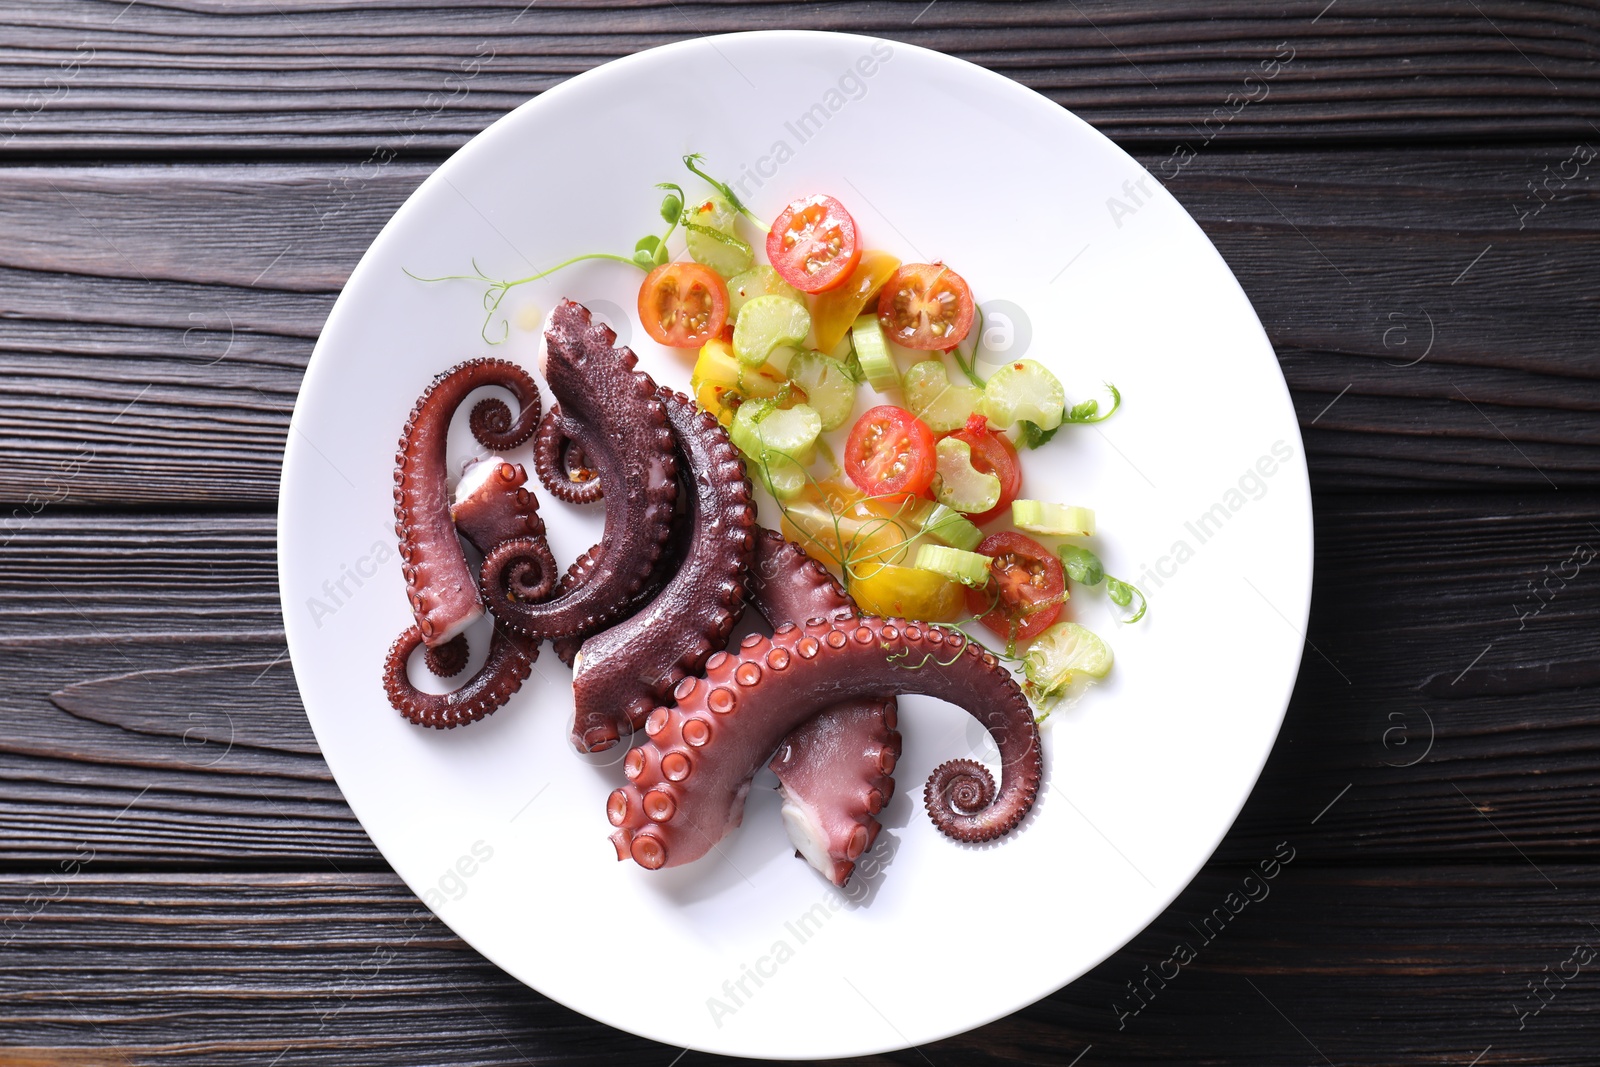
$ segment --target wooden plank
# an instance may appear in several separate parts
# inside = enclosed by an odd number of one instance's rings
[[[1599,497],[1593,494],[1325,497],[1318,502],[1316,593],[1308,648],[1283,732],[1259,784],[1218,856],[1243,861],[1332,804],[1304,837],[1325,863],[1516,858],[1567,859],[1600,857],[1600,821],[1592,801],[1600,773],[1596,696],[1600,683]],[[300,869],[373,867],[382,863],[332,784],[303,720],[277,620],[271,515],[162,516],[44,513],[0,550],[0,745],[0,863],[55,863],[86,841],[110,864],[197,866],[245,863]],[[95,595],[70,594],[92,570]]]
[[[1066,1063],[1092,1045],[1094,1063],[1337,1063],[1343,1065],[1466,1064],[1492,1046],[1490,1063],[1561,1064],[1586,1063],[1600,1030],[1591,970],[1600,935],[1588,919],[1600,877],[1591,867],[1492,865],[1433,868],[1318,868],[1313,850],[1291,834],[1243,867],[1209,866],[1148,931],[1068,988],[994,1025],[922,1049],[930,1063]],[[85,1057],[42,1062],[255,1064],[312,1059],[351,1065],[405,1063],[668,1063],[681,1052],[603,1027],[528,991],[454,938],[392,874],[107,874],[85,856],[61,871],[0,877],[0,930],[4,930],[8,1010],[0,1018],[0,1043]],[[1053,913],[1046,902],[1021,919],[1068,930],[1095,918]],[[1172,957],[1177,944],[1193,951],[1181,968]],[[898,1054],[855,1063],[911,1063]]]
[[[1414,144],[1421,140],[1591,136],[1600,86],[1593,59],[1600,38],[1600,16],[1585,6],[1503,0],[1400,14],[1387,4],[1346,0],[1329,10],[1315,0],[1268,9],[1240,0],[1196,7],[1169,0],[1130,7],[1105,0],[1066,4],[1000,3],[965,0],[834,3],[797,8],[773,3],[588,3],[561,7],[510,0],[443,6],[414,0],[371,10],[310,0],[276,3],[190,3],[180,7],[73,0],[46,6],[11,0],[0,7],[8,33],[0,57],[0,137],[8,154],[29,156],[337,152],[362,160],[375,152],[439,153],[453,149],[511,107],[596,64],[652,46],[715,32],[787,27],[867,32],[947,52],[1003,72],[1073,110],[1126,143],[1165,144],[1220,134],[1231,141],[1354,141]]]
[[[1327,153],[1204,153],[1177,170],[1167,154],[1142,157],[1208,230],[1250,294],[1280,355],[1304,429],[1318,489],[1478,486],[1564,488],[1600,485],[1600,380],[1592,358],[1600,330],[1587,298],[1600,257],[1600,195],[1580,179],[1537,201],[1526,187],[1571,159],[1571,145],[1519,149]],[[0,475],[1,527],[44,504],[270,502],[275,499],[283,438],[309,349],[343,279],[382,223],[424,177],[428,168],[394,164],[358,181],[329,165],[0,169],[0,384]]]

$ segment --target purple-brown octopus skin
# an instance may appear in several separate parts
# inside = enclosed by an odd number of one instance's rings
[[[897,701],[890,697],[881,699],[863,698],[831,705],[785,737],[769,765],[779,779],[784,826],[799,855],[836,886],[844,887],[854,870],[857,859],[873,845],[882,827],[876,816],[894,792],[893,771],[901,752],[901,739],[896,727]]]
[[[628,753],[622,765],[629,784],[609,795],[606,806],[618,859],[630,857],[649,870],[698,860],[739,823],[753,774],[784,737],[829,705],[863,697],[915,693],[943,699],[965,709],[987,727],[1000,752],[1002,772],[998,791],[981,766],[965,759],[942,764],[930,778],[924,799],[932,822],[945,835],[967,843],[993,840],[1015,829],[1036,801],[1043,773],[1040,739],[1030,706],[1008,670],[993,655],[963,635],[931,624],[865,616],[857,618],[786,623],[770,639],[749,634],[735,653],[716,653],[708,660],[703,678],[685,677],[673,691],[677,706],[653,709],[644,726],[649,741]]]
[[[602,499],[604,488],[599,479],[599,472],[587,463],[583,441],[586,436],[581,427],[571,423],[556,404],[545,416],[538,429],[535,439],[534,463],[537,475],[549,491],[559,499],[572,504],[588,504]]]
[[[540,367],[566,418],[580,427],[586,459],[595,464],[606,502],[603,554],[584,580],[547,599],[533,599],[524,590],[551,587],[557,576],[538,538],[517,538],[502,543],[487,554],[479,574],[484,601],[499,623],[538,640],[594,631],[623,614],[638,591],[646,585],[670,535],[678,489],[676,447],[654,381],[635,368],[636,358],[630,349],[613,347],[616,337],[608,327],[592,321],[587,308],[565,300],[552,312]],[[539,573],[550,584],[527,577]]]
[[[491,385],[507,388],[521,407],[514,421],[507,406],[498,399],[483,400],[474,409],[470,420],[475,437],[488,448],[501,452],[525,442],[533,434],[540,417],[540,396],[534,380],[523,369],[503,360],[486,358],[467,361],[438,375],[419,398],[406,421],[395,458],[394,491],[396,530],[408,597],[422,641],[432,648],[451,641],[482,613],[478,585],[458,541],[447,480],[447,436],[454,412],[473,390]]]
[[[894,697],[860,698],[830,706],[786,736],[769,765],[779,779],[784,826],[799,855],[837,886],[845,886],[860,855],[873,845],[882,826],[876,817],[894,793],[893,771],[901,752],[901,738],[896,728],[898,707]],[[816,618],[847,619],[857,616],[857,606],[831,574],[801,548],[774,531],[762,529],[749,584],[751,603],[774,627]]]
[[[408,678],[407,661],[419,645],[424,645],[424,663],[436,676],[453,677],[465,668],[469,654],[464,629],[483,612],[457,530],[481,551],[509,537],[527,538],[532,550],[549,554],[535,500],[523,486],[527,477],[522,468],[499,459],[482,459],[465,471],[452,500],[446,482],[446,444],[451,417],[469,393],[483,385],[499,385],[511,391],[521,408],[515,420],[500,399],[483,400],[470,412],[470,429],[483,446],[502,451],[527,441],[538,421],[540,404],[536,384],[522,369],[500,360],[482,359],[465,362],[435,378],[408,416],[396,457],[395,492],[396,531],[415,622],[393,642],[383,668],[384,689],[392,705],[413,723],[442,729],[478,720],[504,704],[528,676],[538,648],[512,635],[495,634],[486,662],[474,676],[450,694],[436,695],[419,691]]]
[[[750,485],[741,461],[717,419],[680,394],[664,388],[660,392],[679,451],[688,502],[688,544],[675,573],[648,604],[633,615],[585,640],[574,662],[572,743],[581,751],[600,751],[638,729],[683,676],[699,673],[710,655],[724,646],[743,609],[746,576],[756,548],[756,520]]]
[[[429,694],[416,689],[407,678],[407,660],[422,641],[421,631],[413,625],[400,635],[391,646],[384,665],[384,686],[391,704],[414,724],[439,729],[445,729],[477,721],[505,704],[527,678],[538,655],[538,643],[497,627],[493,635],[487,660],[477,673],[463,685],[446,694]]]
[[[545,534],[544,524],[538,513],[537,499],[526,489],[527,475],[523,466],[495,457],[477,460],[465,470],[455,492],[450,514],[458,531],[481,553],[485,553],[503,541],[520,537],[542,538]]]

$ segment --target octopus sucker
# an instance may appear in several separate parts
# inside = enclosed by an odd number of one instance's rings
[[[416,689],[408,679],[407,664],[410,656],[424,640],[420,628],[410,627],[391,646],[384,665],[384,686],[391,704],[414,724],[439,729],[446,729],[477,721],[505,704],[528,677],[538,654],[537,644],[513,633],[494,632],[485,664],[465,683],[448,694],[429,694]]]
[[[882,827],[876,816],[894,795],[893,769],[902,749],[897,729],[897,704],[893,697],[857,699],[830,706],[786,736],[769,765],[779,779],[784,826],[799,855],[837,886],[845,885],[863,848],[870,848]],[[778,630],[812,619],[849,619],[858,614],[854,601],[822,565],[775,531],[761,531],[751,581],[751,604]],[[790,655],[780,648],[769,653],[768,667],[779,661],[786,670]]]
[[[678,490],[676,445],[653,380],[635,369],[636,359],[630,349],[613,347],[616,335],[573,301],[564,301],[552,312],[541,362],[547,383],[560,405],[564,418],[580,429],[586,458],[595,464],[606,503],[604,549],[581,582],[538,602],[520,595],[512,583],[517,567],[526,573],[548,564],[519,550],[533,539],[503,543],[487,555],[479,574],[479,589],[497,621],[532,638],[553,639],[595,630],[623,615],[633,597],[648,584],[670,536]]]
[[[989,803],[977,810],[962,810],[947,791],[930,791],[926,804],[935,827],[958,841],[987,841],[1006,835],[1021,822],[1037,798],[1043,774],[1040,739],[1031,708],[1007,668],[956,631],[864,615],[789,626],[707,661],[703,683],[686,692],[657,722],[655,734],[623,760],[627,782],[607,804],[623,816],[613,837],[618,849],[648,868],[677,866],[700,858],[739,821],[752,776],[786,736],[826,707],[845,701],[915,693],[942,699],[968,710],[989,731],[1001,754],[1001,780]],[[651,818],[643,799],[656,791],[673,801],[666,818]],[[709,736],[697,746],[686,732],[692,719],[709,723]],[[783,668],[774,667],[771,657],[781,649]]]
[[[447,482],[447,435],[452,417],[471,392],[485,386],[499,386],[511,392],[521,407],[514,420],[504,402],[494,399],[483,416],[472,420],[474,433],[487,448],[502,449],[528,439],[539,422],[541,406],[537,385],[526,371],[504,360],[485,358],[467,361],[438,375],[422,394],[406,420],[396,457],[394,511],[408,599],[423,642],[431,647],[450,642],[483,613],[476,582],[458,540]]]
[[[687,505],[681,520],[689,535],[676,571],[650,602],[624,620],[583,641],[573,680],[575,710],[570,739],[580,751],[601,751],[645,725],[646,718],[686,674],[698,674],[712,652],[722,648],[743,608],[746,575],[756,548],[756,521],[751,487],[738,456],[719,422],[682,395],[664,388],[659,392],[678,448]]]

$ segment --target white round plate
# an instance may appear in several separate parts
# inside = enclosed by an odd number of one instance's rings
[[[595,1019],[669,1044],[732,1055],[794,1059],[859,1055],[933,1041],[1005,1016],[1074,980],[1145,928],[1192,878],[1234,819],[1271,749],[1298,669],[1313,572],[1309,488],[1295,416],[1272,350],[1245,296],[1206,236],[1152,175],[1074,115],[998,74],[905,44],[833,33],[769,32],[701,39],[643,52],[574,78],[496,122],[432,175],[398,212],[362,259],[328,320],[305,377],[287,442],[278,527],[285,627],[302,698],[328,764],[374,843],[414,891],[467,942],[527,985]],[[659,873],[615,861],[603,800],[620,780],[619,754],[587,761],[569,747],[570,674],[547,650],[513,702],[483,722],[445,733],[410,726],[388,706],[378,679],[387,645],[410,621],[392,530],[392,461],[403,418],[434,373],[491,351],[533,369],[541,317],[564,295],[587,303],[617,328],[658,381],[686,389],[690,360],[652,344],[632,322],[639,271],[591,261],[511,292],[488,332],[508,339],[492,349],[482,338],[481,286],[417,282],[403,273],[523,276],[582,251],[631,252],[637,237],[658,230],[659,180],[703,191],[680,161],[693,151],[766,219],[798,195],[826,190],[851,208],[868,246],[959,269],[986,310],[992,349],[1046,362],[1078,400],[1119,386],[1125,406],[1105,424],[1064,428],[1050,445],[1025,455],[1025,495],[1095,507],[1107,570],[1145,588],[1151,605],[1144,622],[1119,626],[1101,590],[1079,592],[1071,610],[1115,649],[1113,674],[1045,725],[1047,789],[1021,830],[989,847],[962,847],[939,836],[920,807],[923,780],[944,759],[993,753],[969,716],[941,702],[907,698],[900,716],[905,748],[883,834],[849,894],[836,891],[792,854],[768,771],[757,779],[741,828],[701,862]],[[563,565],[599,536],[598,508],[570,508],[541,493],[552,544]]]

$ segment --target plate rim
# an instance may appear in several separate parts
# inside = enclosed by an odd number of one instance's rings
[[[772,29],[703,35],[648,48],[593,66],[522,102],[469,138],[420,183],[379,230],[352,269],[322,326],[300,383],[285,440],[275,528],[279,603],[297,691],[321,752],[322,741],[307,701],[308,686],[294,657],[295,633],[305,628],[287,601],[286,547],[289,529],[299,519],[290,490],[290,470],[302,461],[303,421],[302,397],[331,362],[325,355],[326,339],[351,311],[344,295],[419,208],[424,193],[449,180],[446,173],[490,133],[550,99],[563,100],[578,87],[621,76],[638,63],[656,61],[666,55],[716,47],[717,42],[750,39],[882,43],[952,65],[1004,86],[1020,104],[1024,101],[1078,127],[1170,193],[1165,184],[1116,142],[1065,106],[1014,79],[967,60],[915,44],[868,34],[806,29]],[[1280,735],[1304,659],[1307,629],[1315,588],[1315,514],[1304,437],[1280,363],[1275,378],[1300,452],[1295,489],[1306,527],[1302,595],[1305,611],[1298,619],[1284,618],[1301,636],[1270,736],[1266,736],[1255,766],[1228,819],[1204,853],[1169,894],[1158,893],[1146,918],[1115,946],[1041,994],[1002,1011],[921,1037],[917,1044],[940,1041],[990,1025],[1055,994],[1116,955],[1160,918],[1213,858],[1255,790]],[[580,1008],[530,983],[500,957],[496,946],[481,944],[457,931],[447,918],[423,902],[421,893],[390,861],[355,799],[339,792],[376,849],[422,906],[471,948],[522,985],[562,1007],[607,1026],[666,1045],[684,1047],[673,1035],[648,1032],[617,1017]],[[913,1047],[902,1040],[817,1055],[790,1055],[778,1050],[751,1051],[734,1045],[696,1044],[688,1046],[707,1053],[785,1061],[842,1058],[882,1054]],[[1216,246],[1186,207],[1173,196],[1182,217],[1175,222],[1193,227],[1249,313],[1262,343],[1276,358],[1276,351],[1249,296]],[[323,752],[336,786],[339,777]]]

